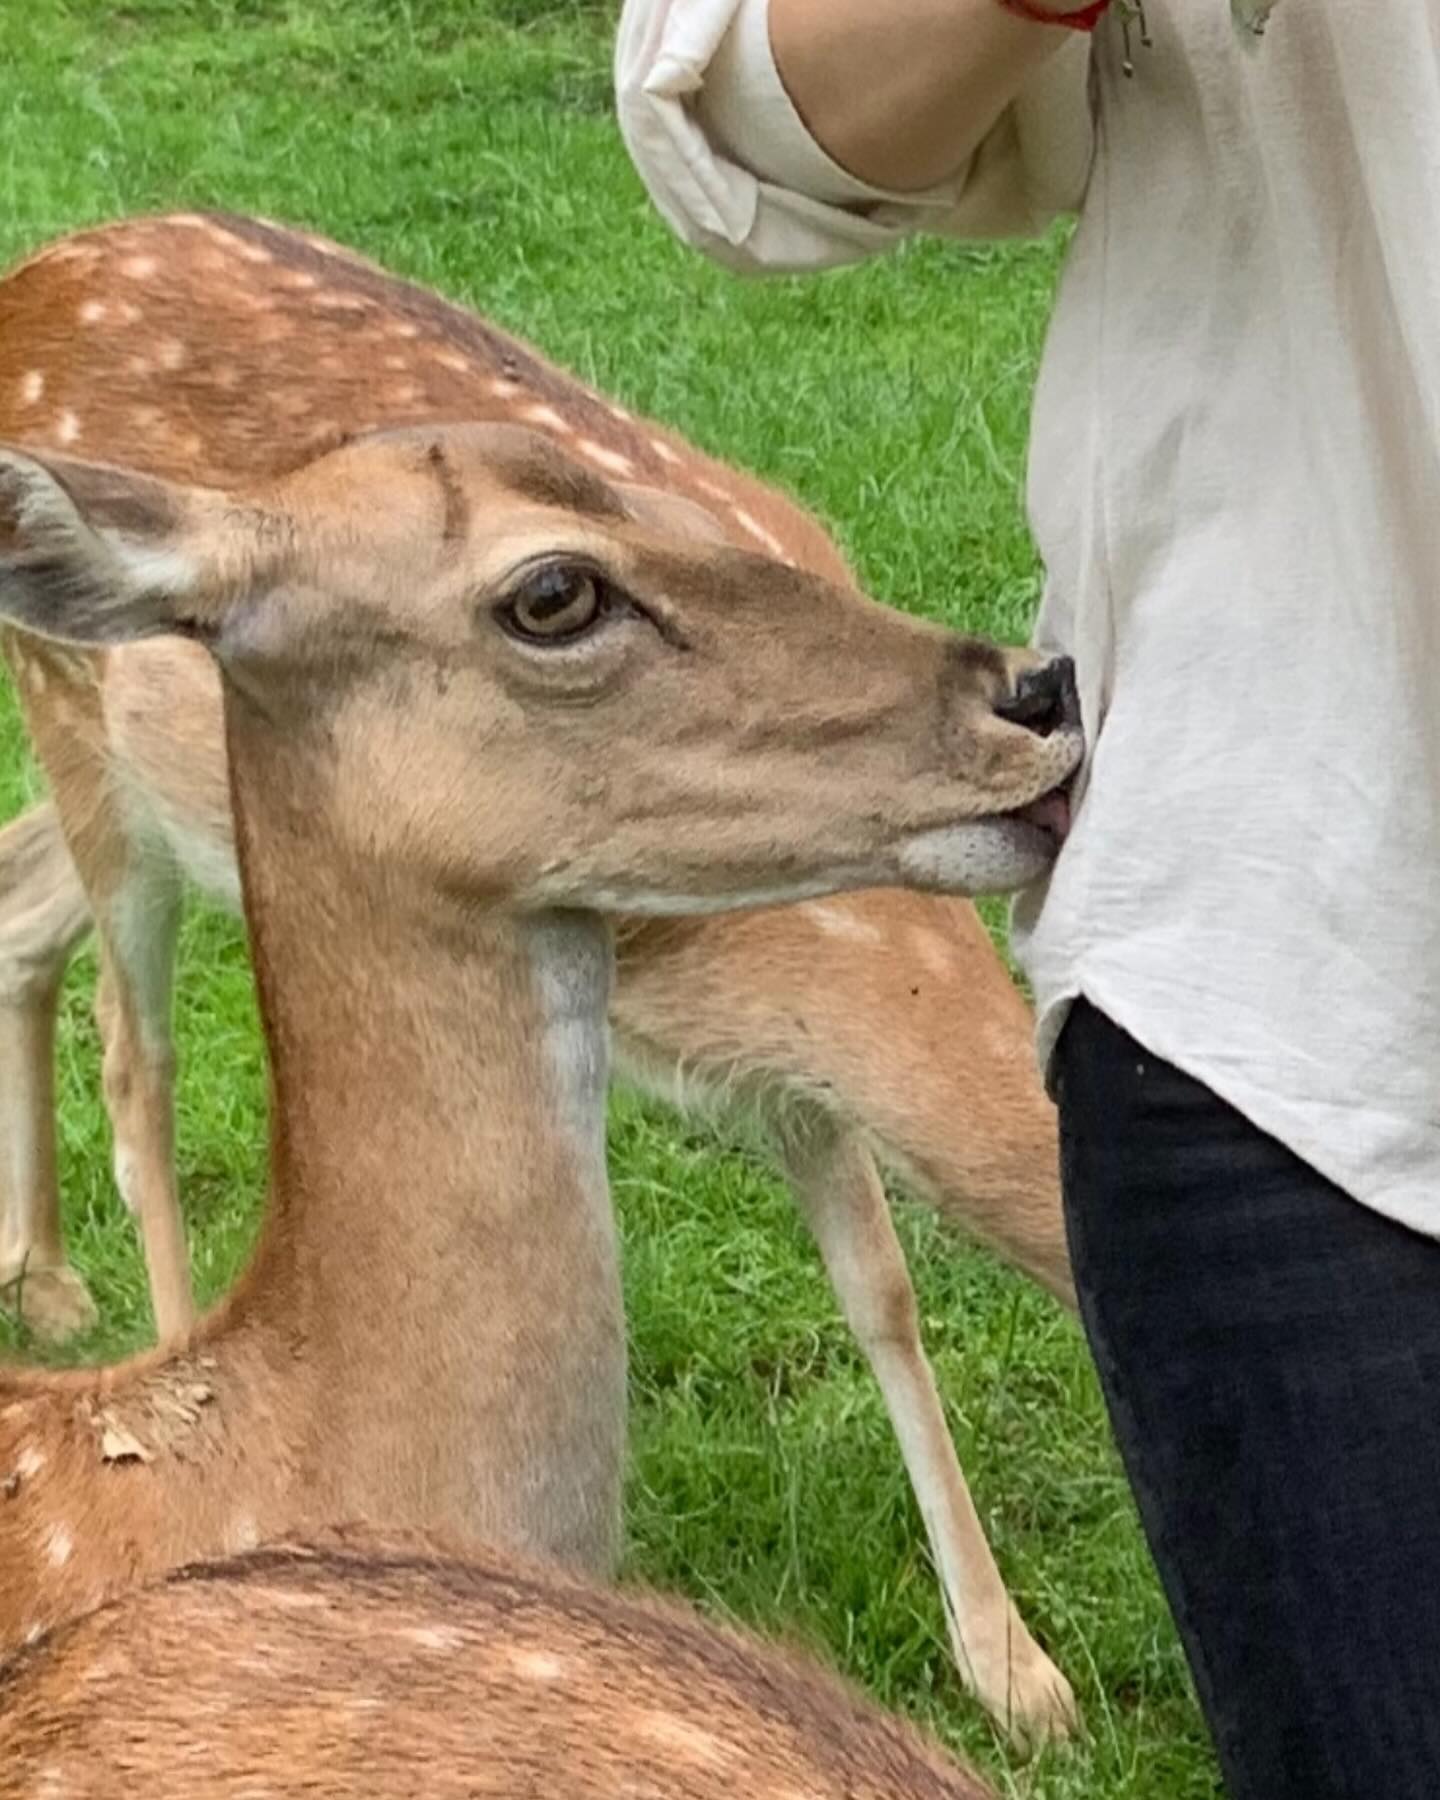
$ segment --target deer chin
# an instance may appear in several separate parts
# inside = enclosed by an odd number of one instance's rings
[[[969,896],[1010,893],[1029,885],[1046,874],[1058,853],[1060,838],[1046,821],[1052,814],[1041,809],[1042,802],[1033,802],[1023,810],[916,833],[901,846],[897,860],[898,877],[905,884],[952,895]]]

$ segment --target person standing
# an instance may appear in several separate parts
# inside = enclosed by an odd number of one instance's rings
[[[1140,1512],[1234,1800],[1433,1800],[1440,1791],[1440,585],[1440,0],[1282,0],[1267,23],[1255,1],[1170,0],[974,0],[626,0],[615,53],[620,127],[660,212],[692,245],[741,272],[820,269],[880,253],[916,232],[974,238],[1033,233],[1077,213],[1034,398],[1028,483],[1029,519],[1048,574],[1036,641],[1075,658],[1089,749],[1070,836],[1049,878],[1016,904],[1015,945],[1036,993],[1039,1052],[1059,1108],[1063,1191],[1081,1312]]]

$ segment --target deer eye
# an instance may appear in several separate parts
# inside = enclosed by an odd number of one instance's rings
[[[603,579],[590,569],[554,562],[527,573],[498,611],[500,622],[514,636],[529,643],[551,645],[573,642],[590,631],[615,608],[617,598]]]

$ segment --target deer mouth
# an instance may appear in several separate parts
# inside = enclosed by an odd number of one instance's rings
[[[1057,846],[1063,844],[1070,832],[1072,817],[1070,794],[1071,783],[1067,782],[1043,794],[1033,801],[1005,816],[1042,830],[1053,839]]]

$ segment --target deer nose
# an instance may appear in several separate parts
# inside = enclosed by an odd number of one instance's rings
[[[1080,710],[1073,660],[1067,656],[1061,656],[1042,666],[1025,672],[1017,679],[1013,696],[996,704],[995,711],[1000,718],[1029,730],[1041,737],[1047,737],[1058,730],[1079,727]]]

